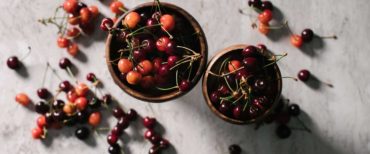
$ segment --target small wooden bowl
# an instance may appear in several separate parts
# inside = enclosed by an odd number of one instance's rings
[[[197,40],[193,41],[192,45],[196,46],[194,50],[199,53],[200,53],[202,57],[196,67],[193,67],[193,72],[197,72],[190,79],[191,84],[191,88],[186,92],[182,92],[178,90],[166,92],[154,92],[141,90],[138,88],[134,88],[127,83],[128,82],[121,81],[119,77],[120,73],[116,66],[111,64],[113,59],[117,58],[113,52],[116,51],[119,46],[115,41],[113,35],[109,34],[106,43],[106,60],[108,67],[110,73],[115,83],[123,90],[130,95],[138,99],[149,102],[162,102],[170,100],[176,98],[185,94],[193,88],[197,83],[200,79],[203,74],[205,67],[206,67],[208,50],[207,43],[204,32],[199,24],[196,19],[183,9],[179,7],[169,3],[161,2],[161,7],[165,12],[170,13],[180,18],[184,21],[183,25],[188,25],[185,30],[189,31],[190,30],[198,33]],[[155,2],[147,2],[149,3],[144,3],[127,12],[121,16],[119,18],[113,27],[120,27],[122,26],[121,22],[125,17],[128,13],[134,11],[146,11],[150,10],[155,6]]]
[[[231,56],[236,57],[241,56],[241,52],[247,45],[240,44],[238,45],[234,45],[226,48],[218,52],[211,60],[208,65],[204,75],[203,77],[202,86],[203,94],[206,102],[209,107],[217,116],[226,121],[235,124],[241,124],[239,125],[245,124],[258,123],[263,122],[263,121],[267,115],[268,116],[277,105],[280,99],[281,94],[282,86],[281,74],[279,68],[276,64],[273,65],[275,74],[275,77],[280,80],[277,80],[276,91],[276,97],[272,100],[274,100],[272,106],[261,115],[259,117],[245,121],[232,118],[225,115],[218,111],[218,110],[212,103],[209,97],[210,93],[211,93],[210,88],[210,87],[214,87],[216,82],[217,82],[217,78],[209,74],[210,71],[214,72],[218,72],[215,70],[218,70],[220,66],[222,61],[227,57]]]

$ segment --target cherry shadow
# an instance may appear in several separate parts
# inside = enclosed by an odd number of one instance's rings
[[[86,63],[88,60],[88,58],[84,52],[80,50],[76,56],[74,58],[80,61],[81,62]]]
[[[278,29],[274,29],[270,30],[270,31],[267,35],[267,36],[270,40],[275,42],[285,37],[289,36],[289,31],[285,26],[284,28]],[[285,23],[284,15],[280,9],[276,7],[274,7],[273,14],[273,24],[270,26],[279,26]]]
[[[304,83],[312,89],[316,90],[320,89],[324,86],[332,88],[335,87],[331,84],[329,84],[325,83],[318,78],[318,77],[313,74],[311,74],[309,80],[305,82]]]
[[[100,42],[105,40],[108,35],[108,32],[103,32],[105,31],[100,30],[100,23],[105,17],[104,15],[100,14],[97,18],[92,21],[91,25],[93,25],[92,30],[92,32],[83,34],[83,35],[75,39],[76,42],[80,45],[87,47],[91,46],[94,42]]]
[[[23,78],[28,78],[29,77],[29,73],[26,67],[26,66],[22,63],[21,62],[19,68],[15,70],[16,73]]]
[[[323,39],[316,36],[315,36],[311,42],[307,43],[303,43],[302,47],[300,48],[299,49],[306,55],[310,57],[317,57],[319,53],[318,52],[317,50],[322,49],[325,47],[325,43],[324,43]],[[323,51],[325,50],[320,50]]]

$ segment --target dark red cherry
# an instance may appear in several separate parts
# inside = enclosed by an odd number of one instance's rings
[[[220,106],[219,105],[219,110],[222,114],[227,115],[229,115],[231,107],[230,103],[228,102],[222,102]]]
[[[156,123],[156,119],[155,118],[145,117],[143,120],[143,124],[146,128],[150,129],[153,128]]]
[[[93,73],[89,73],[86,75],[86,79],[91,82],[95,82],[96,78],[95,74]]]
[[[237,119],[241,119],[243,117],[242,112],[243,114],[243,106],[242,105],[238,105],[234,107],[233,110],[233,117]]]
[[[59,62],[59,64],[60,68],[65,69],[68,67],[71,67],[72,63],[71,62],[68,58],[61,58]]]
[[[106,94],[102,97],[103,103],[108,105],[112,103],[112,96],[110,94]]]
[[[120,144],[113,144],[115,145],[110,145],[108,149],[109,154],[121,154],[121,149],[119,145]]]
[[[72,87],[71,83],[68,81],[64,81],[60,83],[59,86],[60,90],[65,91],[63,92],[68,92]]]
[[[112,134],[113,134],[117,136],[121,136],[122,135],[122,131],[124,131],[118,126],[116,125],[112,128],[111,133]]]
[[[43,99],[47,99],[49,97],[50,93],[46,88],[40,88],[37,90],[37,94],[39,98]]]
[[[233,144],[234,145],[230,145],[228,149],[229,150],[229,154],[241,154],[241,149],[239,145]]]
[[[299,115],[301,110],[300,111],[300,107],[296,104],[292,104],[288,106],[288,113],[292,116],[298,116]]]
[[[261,9],[264,10],[268,10],[273,11],[273,4],[269,1],[263,1],[261,5]]]
[[[231,93],[229,89],[226,85],[225,86],[224,84],[220,86],[217,90],[217,92],[223,96],[227,95]]]
[[[266,89],[267,85],[266,81],[263,79],[256,79],[253,86],[254,87],[256,91],[262,91]]]
[[[153,61],[154,71],[158,71],[161,66],[162,66],[162,62],[163,62],[162,58],[158,57],[154,58]]]
[[[40,103],[35,104],[35,111],[40,114],[45,114],[49,111],[50,107],[49,107],[48,103],[46,103],[42,101],[38,102]]]
[[[304,82],[307,81],[308,81],[308,80],[310,76],[310,72],[308,70],[304,69],[304,70],[299,71],[298,75],[298,79]]]
[[[160,154],[161,153],[161,149],[160,146],[156,145],[152,146],[149,150],[149,154]]]
[[[122,117],[118,120],[117,125],[118,127],[123,130],[127,128],[128,128],[130,122],[128,118],[124,117]]]
[[[311,42],[314,36],[314,32],[310,29],[304,29],[301,34],[302,40],[305,42]]]
[[[249,108],[248,113],[250,118],[256,118],[259,113],[260,109],[259,111],[259,108],[253,105],[250,107]]]
[[[171,57],[170,55],[167,59],[167,66],[168,64],[170,68],[171,67],[175,66],[177,61],[178,61],[178,57],[173,55]]]
[[[261,97],[256,97],[258,98],[253,99],[253,105],[257,107],[261,110],[265,110],[266,108],[269,104],[269,102],[266,96],[259,96]]]
[[[101,23],[100,25],[100,29],[104,31],[108,31],[113,25],[114,23],[112,19],[110,18],[104,18]]]
[[[211,93],[210,98],[210,99],[213,104],[217,104],[219,101],[220,95],[218,91],[215,91]]]
[[[243,77],[246,78],[250,75],[252,74],[245,69],[240,69],[242,70],[237,71],[235,78],[238,80],[239,80]]]
[[[167,76],[169,73],[170,69],[169,65],[165,64],[161,65],[161,66],[158,70],[158,74],[161,76]]]
[[[62,111],[54,111],[53,113],[53,117],[55,121],[62,122],[65,118],[66,116],[64,112]]]
[[[53,102],[52,106],[54,110],[62,110],[65,104],[66,103],[62,100],[57,100]]]
[[[174,55],[176,51],[177,46],[176,42],[171,40],[170,43],[169,41],[166,47],[166,53],[169,55]]]
[[[131,109],[127,112],[126,117],[126,118],[130,120],[131,121],[135,120],[137,118],[137,114],[136,110],[132,109]]]
[[[161,139],[160,143],[159,141],[159,144],[161,148],[165,148],[169,147],[169,143],[170,144],[168,140],[164,139]]]
[[[248,71],[253,71],[257,70],[259,63],[258,65],[258,60],[256,58],[252,57],[246,57],[248,58],[244,58],[243,61],[242,61],[245,67],[245,69],[250,70]]]
[[[149,130],[146,130],[144,134],[144,138],[149,140],[151,137],[155,135],[154,131],[151,129],[147,129]]]
[[[146,59],[146,55],[144,51],[140,50],[137,50],[133,51],[133,56],[136,61],[141,61],[145,59]]]
[[[232,85],[233,84],[235,84],[235,75],[233,74],[228,74],[230,75],[226,75],[227,82]]]
[[[277,127],[276,132],[275,132],[278,137],[282,139],[288,138],[291,134],[291,129],[285,125],[281,125]]]
[[[115,107],[112,111],[113,116],[118,119],[119,119],[125,116],[125,114],[123,110],[121,110],[123,109],[119,107]]]
[[[112,145],[116,144],[118,140],[118,136],[114,134],[109,134],[107,137],[107,142],[111,145]]]
[[[267,51],[267,47],[263,44],[258,44],[257,47],[259,50],[263,52],[263,51]]]
[[[155,20],[159,20],[162,15],[161,12],[157,11],[152,14],[152,18],[157,19]]]
[[[154,19],[155,18],[151,18],[147,20],[146,26],[148,26],[148,29],[152,31],[154,31],[159,30],[158,26],[154,26],[159,24],[158,20]]]
[[[158,145],[162,138],[161,137],[157,135],[153,135],[149,140],[153,145]]]
[[[182,80],[179,85],[179,87],[180,91],[184,92],[189,90],[190,88],[190,81],[188,80]]]
[[[153,39],[144,39],[141,44],[142,46],[141,50],[147,53],[155,52],[153,51],[156,49],[156,45]]]
[[[247,47],[243,49],[242,54],[244,57],[252,57],[257,55],[258,53],[258,51],[256,47],[254,46],[247,46]]]
[[[7,65],[10,69],[14,69],[14,70],[19,68],[21,65],[19,59],[15,56],[13,56],[7,59]]]

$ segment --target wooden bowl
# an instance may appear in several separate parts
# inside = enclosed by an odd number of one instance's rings
[[[208,52],[207,42],[203,31],[201,27],[197,21],[188,13],[183,9],[179,7],[169,3],[161,2],[162,12],[167,13],[173,14],[178,19],[182,21],[180,24],[184,27],[182,33],[197,32],[196,39],[192,39],[187,42],[192,48],[194,50],[202,56],[200,60],[193,66],[192,72],[194,72],[189,80],[192,84],[190,89],[186,92],[182,92],[179,90],[175,90],[163,92],[159,91],[146,91],[138,87],[132,86],[125,81],[121,81],[119,77],[120,73],[116,65],[113,65],[112,60],[117,59],[117,53],[115,53],[119,48],[117,41],[113,35],[109,34],[106,43],[106,60],[108,67],[110,73],[115,83],[123,90],[130,95],[138,99],[149,102],[162,102],[170,100],[178,97],[183,95],[192,89],[197,83],[200,79],[203,74],[207,61],[207,50]],[[121,16],[119,18],[113,27],[117,28],[122,26],[121,22],[129,12],[135,11],[140,12],[147,12],[152,11],[153,7],[155,6],[155,2],[150,2],[139,5],[133,9],[127,12]]]
[[[209,73],[210,71],[215,72],[218,70],[221,64],[224,59],[231,56],[235,57],[242,56],[241,52],[247,45],[240,44],[238,45],[234,45],[226,48],[218,52],[211,60],[208,65],[204,75],[203,77],[202,86],[203,94],[206,102],[209,107],[217,116],[226,121],[235,124],[245,124],[258,123],[263,122],[263,121],[267,115],[268,116],[277,105],[280,99],[281,94],[282,86],[281,74],[279,68],[275,63],[273,66],[273,71],[272,75],[277,79],[278,79],[276,83],[278,83],[272,88],[276,89],[276,93],[274,93],[275,96],[273,100],[273,103],[270,108],[256,118],[243,121],[244,120],[239,120],[225,115],[220,112],[219,111],[212,103],[209,96],[211,92],[210,88],[211,89],[215,89],[215,86],[219,85],[217,83],[216,85],[218,79],[214,76]]]

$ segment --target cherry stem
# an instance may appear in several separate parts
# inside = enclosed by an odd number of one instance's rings
[[[289,26],[288,21],[286,21],[285,26],[290,34],[290,35],[294,35],[294,34],[291,30]]]
[[[52,68],[49,62],[47,62],[47,64],[50,68],[55,76],[61,81],[62,81],[62,79],[57,73],[56,69]]]
[[[156,25],[145,26],[138,29],[134,31],[127,35],[128,37],[134,35],[136,35],[134,34],[141,30],[152,27],[160,26],[163,24],[154,24]]]
[[[276,63],[282,59],[283,58],[287,56],[288,54],[286,51],[283,55],[279,56],[279,58],[278,59],[274,58],[274,62],[272,62],[264,66],[264,68],[265,68]],[[272,56],[275,57],[277,56]]]
[[[181,46],[178,45],[177,48],[181,48],[191,52],[194,54],[192,55],[198,55],[200,54],[191,49],[187,47]]]
[[[43,74],[42,87],[44,87],[46,76],[49,66],[47,62],[45,70]]]
[[[176,83],[177,87],[179,87],[178,80],[178,70],[176,70],[176,76],[175,74],[176,79]]]
[[[123,12],[124,13],[126,13],[128,10],[127,9],[123,7],[119,7],[119,10]]]
[[[231,72],[226,73],[221,75],[216,74],[210,71],[208,71],[209,74],[219,77],[223,77],[227,75],[232,74],[242,69],[244,69],[244,66],[241,67]]]
[[[145,43],[144,45],[140,45],[132,48],[133,49],[121,49],[117,51],[120,52],[124,52],[129,51],[134,49],[138,49],[142,47],[146,47],[147,46]]]
[[[234,92],[234,91],[231,87],[226,78],[226,76],[224,76],[223,79],[225,80],[226,84],[228,87],[230,91]]]
[[[188,80],[190,80],[190,75],[191,77],[193,63],[190,63],[189,68],[188,66],[189,70],[189,73],[187,79]]]
[[[296,117],[296,118],[299,122],[304,128],[307,132],[311,133],[312,132],[303,122],[299,117]]]
[[[70,67],[67,67],[66,70],[67,70],[67,74],[72,77],[75,81],[77,84],[78,82],[78,81],[71,70]]]
[[[244,97],[244,94],[242,95],[234,101],[231,103],[234,104],[238,101],[243,97]]]
[[[277,80],[280,80],[285,78],[289,79],[293,79],[294,81],[298,81],[298,79],[294,77],[280,77],[282,78],[277,78]]]
[[[271,30],[281,29],[285,27],[286,27],[286,26],[288,23],[288,21],[285,21],[284,24],[283,24],[279,26],[272,26],[266,27]]]
[[[331,35],[333,36],[318,36],[319,38],[326,39],[334,39],[335,40],[339,38],[335,35]]]
[[[176,89],[178,88],[178,86],[174,86],[174,87],[165,88],[157,87],[156,88],[160,90],[165,91]]]
[[[30,55],[31,51],[31,47],[29,46],[28,45],[28,50],[26,54],[27,55],[24,55],[21,59],[20,57],[20,61],[22,61]]]

